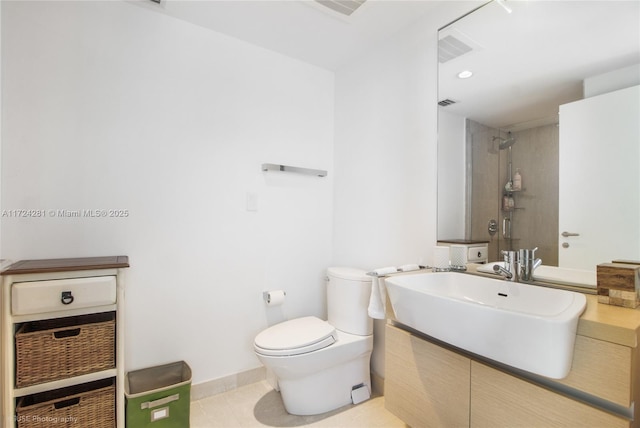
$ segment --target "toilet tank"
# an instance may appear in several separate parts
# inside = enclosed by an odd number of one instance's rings
[[[368,308],[371,291],[371,277],[366,275],[366,271],[360,269],[340,267],[332,267],[327,269],[327,296],[328,322],[338,330],[357,335],[371,335],[373,331],[373,321],[368,315]]]

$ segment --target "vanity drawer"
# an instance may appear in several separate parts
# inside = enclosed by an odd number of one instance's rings
[[[42,313],[114,304],[116,303],[116,276],[101,276],[95,277],[77,278],[16,283],[12,284],[11,297],[13,315],[22,315]]]
[[[468,248],[467,257],[468,262],[473,263],[486,263],[488,259],[488,245],[482,246],[473,246]]]

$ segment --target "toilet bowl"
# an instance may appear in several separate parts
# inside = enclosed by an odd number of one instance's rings
[[[370,374],[370,358],[373,346],[373,324],[366,311],[371,288],[371,281],[365,271],[348,268],[328,268],[327,291],[329,319],[325,321],[313,316],[298,318],[274,325],[259,333],[255,338],[254,349],[258,358],[276,377],[285,408],[288,413],[298,415],[312,415],[324,413],[354,402],[359,402],[369,397],[371,389]]]

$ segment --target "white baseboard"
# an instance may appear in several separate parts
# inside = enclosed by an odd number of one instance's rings
[[[260,368],[253,369],[216,379],[192,385],[191,392],[191,400],[194,401],[225,392],[253,383],[261,381],[266,378],[266,371],[264,367],[258,367]]]
[[[261,381],[266,379],[267,375],[265,367],[257,367],[259,368],[249,370],[220,378],[192,385],[191,392],[191,401],[198,400],[232,390],[236,389],[243,386]],[[372,389],[372,393],[376,395],[384,395],[384,378],[372,372],[371,375]]]

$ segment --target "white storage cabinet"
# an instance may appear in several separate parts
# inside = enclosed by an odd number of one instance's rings
[[[2,327],[0,339],[1,343],[1,377],[2,427],[13,428],[18,426],[17,405],[22,397],[27,400],[66,388],[71,391],[80,390],[89,383],[111,379],[115,385],[115,427],[124,428],[124,269],[129,267],[128,256],[113,256],[69,259],[23,260],[11,265],[1,273],[1,307]],[[44,377],[28,380],[18,379],[18,371],[25,365],[16,360],[24,354],[19,354],[16,348],[16,332],[35,325],[57,325],[69,321],[73,322],[92,318],[109,320],[110,326],[104,343],[91,350],[90,354],[103,352],[109,356],[109,363],[102,368],[98,365],[88,366],[97,368],[76,372],[61,372],[51,380],[47,378],[47,371],[43,370]],[[89,426],[84,423],[78,421],[79,426]]]

